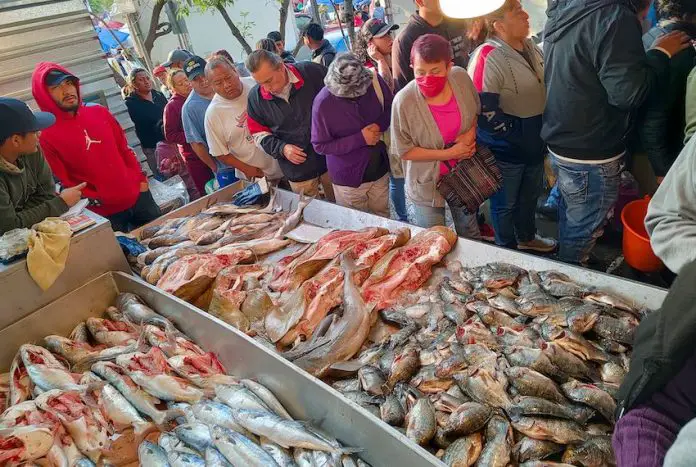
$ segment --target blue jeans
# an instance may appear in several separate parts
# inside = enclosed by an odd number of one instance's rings
[[[496,161],[504,180],[502,188],[490,198],[491,212],[496,244],[516,249],[517,241],[524,242],[533,240],[536,234],[535,215],[537,199],[541,195],[543,182],[543,164],[530,165],[513,163],[502,161]]]
[[[607,163],[591,164],[581,164],[568,162],[555,158],[559,189],[561,194],[559,209],[559,259],[565,262],[585,264],[596,241],[603,233],[603,227],[618,198],[621,171],[623,163],[622,159]]]
[[[408,214],[406,206],[405,187],[405,178],[395,178],[390,173],[390,197],[398,218],[401,222],[408,222]]]
[[[418,205],[414,204],[414,208],[413,212],[414,216],[413,223],[419,227],[428,228],[439,225],[446,225],[445,218],[446,211],[444,207],[440,208],[436,207]],[[481,239],[480,229],[475,215],[467,215],[464,209],[450,208],[457,233],[460,237],[475,239]]]

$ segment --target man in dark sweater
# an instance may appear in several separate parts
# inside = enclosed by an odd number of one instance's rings
[[[57,196],[51,171],[39,148],[38,132],[56,123],[53,114],[45,112],[32,113],[26,104],[16,99],[0,98],[0,235],[17,228],[28,228],[48,217],[58,217],[80,200],[84,183],[64,190]]]
[[[689,46],[672,57],[669,64],[669,83],[665,86],[655,89],[642,117],[642,123],[637,125],[642,145],[647,154],[659,184],[662,181],[684,146],[686,85],[689,74],[693,68],[696,57],[696,50]],[[643,45],[647,51],[658,38],[671,31],[682,31],[688,35],[691,40],[696,39],[696,3],[692,0],[657,0],[656,5],[661,21],[643,36]]]
[[[294,192],[303,192],[310,197],[318,194],[319,184],[323,186],[325,197],[334,202],[333,188],[327,171],[326,158],[315,151],[311,143],[311,126],[312,108],[315,97],[324,86],[326,68],[316,63],[301,62],[293,65],[285,64],[279,56],[265,50],[256,50],[248,56],[246,66],[258,84],[250,91],[248,100],[247,119],[249,130],[257,145],[269,155],[278,160],[283,174],[289,181]]]
[[[414,42],[420,37],[427,34],[438,34],[451,42],[454,55],[454,64],[463,68],[467,67],[470,53],[480,44],[474,44],[466,35],[466,30],[460,20],[453,20],[445,17],[441,10],[439,0],[414,0],[418,8],[418,13],[411,16],[407,24],[394,42],[392,50],[392,69],[397,91],[401,89],[414,79],[413,70],[411,66],[411,50]]]
[[[680,32],[668,34],[658,39],[647,53],[642,49],[640,17],[644,17],[651,0],[558,0],[550,5],[544,36],[546,99],[541,136],[547,143],[556,167],[561,197],[559,208],[559,259],[566,262],[586,264],[595,242],[602,234],[605,221],[617,201],[620,177],[625,151],[624,139],[629,129],[631,114],[643,105],[653,89],[668,85],[669,59],[675,54],[689,45],[688,36]]]
[[[332,44],[328,40],[324,38],[324,29],[320,24],[314,23],[310,23],[306,28],[303,34],[304,43],[312,52],[312,62],[328,67],[336,56],[336,51]]]

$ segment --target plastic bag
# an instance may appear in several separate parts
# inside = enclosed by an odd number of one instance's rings
[[[172,210],[177,209],[187,204],[190,200],[186,185],[180,176],[177,175],[163,182],[160,182],[154,179],[150,179],[150,190],[153,197],[163,214]]]
[[[27,253],[29,240],[32,233],[31,229],[22,228],[20,229],[14,229],[5,233],[5,234],[0,237],[0,262],[6,264],[22,257]]]

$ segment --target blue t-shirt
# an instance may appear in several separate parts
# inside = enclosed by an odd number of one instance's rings
[[[385,19],[386,14],[385,13],[385,9],[382,7],[378,7],[374,9],[373,14],[373,18],[378,19],[384,21]]]
[[[211,101],[201,96],[194,91],[192,91],[184,103],[182,110],[182,118],[185,135],[187,143],[202,143],[207,145],[205,130],[205,113]]]

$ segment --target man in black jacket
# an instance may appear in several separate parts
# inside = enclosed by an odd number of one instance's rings
[[[324,38],[324,29],[320,24],[310,23],[306,28],[303,34],[304,43],[312,52],[312,62],[328,67],[334,59],[336,55],[336,50],[327,39]]]
[[[326,198],[331,201],[335,200],[332,184],[328,175],[325,157],[315,151],[311,143],[311,128],[312,106],[315,97],[324,86],[326,68],[316,63],[302,62],[293,65],[285,64],[279,56],[265,50],[256,50],[250,54],[246,61],[246,65],[258,85],[251,90],[248,97],[247,120],[249,130],[257,145],[269,155],[277,159],[284,175],[289,181],[294,192],[302,192],[309,196],[318,196],[320,183]]]
[[[693,68],[696,57],[696,50],[691,46],[671,57],[670,66],[670,76],[668,85],[655,90],[642,118],[642,124],[637,125],[643,148],[647,153],[658,183],[662,181],[684,146],[686,85],[689,74]],[[656,5],[661,21],[643,36],[643,45],[647,51],[658,38],[669,32],[682,31],[688,35],[691,40],[696,39],[696,0],[657,0]]]
[[[669,58],[689,45],[689,37],[679,31],[659,38],[647,53],[643,50],[639,17],[647,12],[651,0],[557,0],[550,5],[544,34],[545,76],[547,99],[541,136],[547,143],[557,169],[561,199],[559,209],[559,259],[566,262],[586,264],[595,241],[603,234],[603,226],[618,197],[620,174],[625,153],[624,138],[629,128],[631,114],[645,103],[652,89],[668,85]]]

